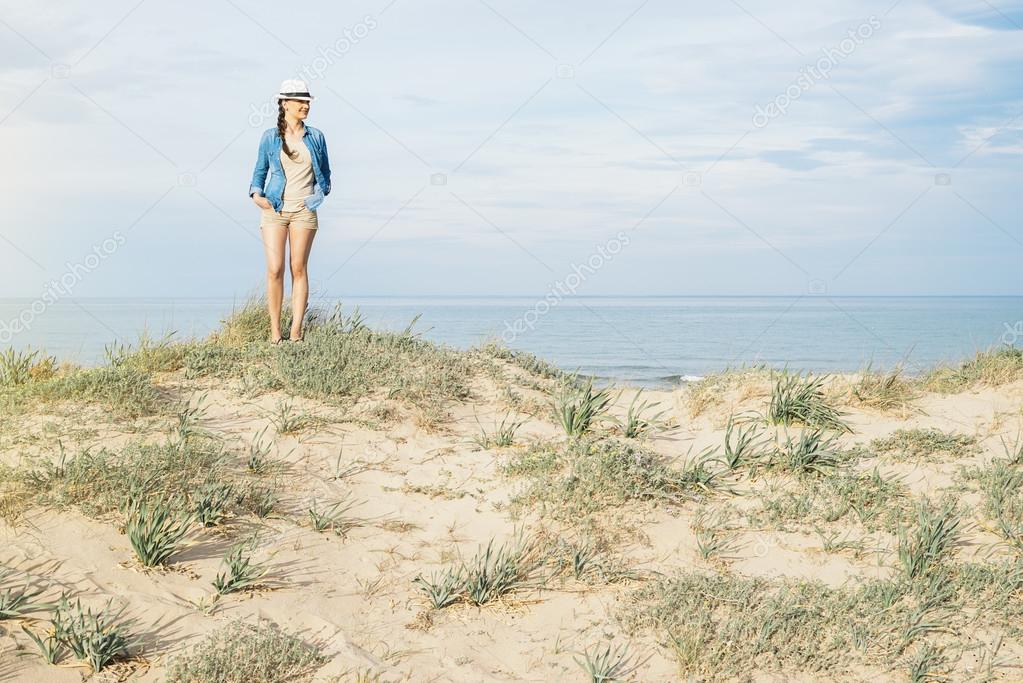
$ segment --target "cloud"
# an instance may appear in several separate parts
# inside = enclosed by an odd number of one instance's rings
[[[27,205],[45,207],[36,221],[4,224],[0,233],[51,267],[117,226],[124,227],[170,187],[174,193],[145,219],[146,231],[80,291],[117,296],[117,282],[135,282],[139,293],[227,294],[175,276],[173,263],[218,273],[215,286],[247,291],[260,282],[259,244],[242,229],[256,230],[257,214],[245,194],[260,133],[277,118],[269,97],[281,79],[310,65],[368,15],[378,26],[315,74],[312,123],[326,132],[335,174],[333,192],[324,205],[314,264],[342,263],[367,238],[373,241],[354,258],[362,291],[394,291],[398,281],[417,291],[414,277],[396,274],[388,259],[418,254],[417,277],[436,277],[434,291],[463,292],[478,259],[493,259],[525,249],[569,261],[596,241],[642,222],[643,246],[595,288],[625,292],[657,282],[674,291],[756,289],[766,280],[802,288],[804,277],[776,252],[798,254],[799,263],[830,263],[860,249],[900,215],[891,242],[926,229],[932,259],[944,254],[977,265],[993,250],[989,239],[965,245],[952,237],[986,222],[934,178],[951,170],[954,189],[1000,223],[1018,214],[1023,134],[1023,43],[1016,28],[1023,3],[939,0],[865,3],[837,0],[797,7],[762,0],[692,7],[662,3],[503,2],[382,5],[368,1],[328,7],[297,7],[285,22],[276,3],[254,0],[241,6],[214,2],[188,14],[158,2],[88,9],[67,1],[11,10],[4,17],[25,39],[0,26],[0,133],[7,155],[19,161],[3,173],[5,191]],[[789,101],[784,113],[757,127],[756,109],[775,101],[873,15],[880,26]],[[840,283],[850,291],[904,288],[898,269],[878,270],[871,264],[895,257],[871,251]],[[35,297],[40,274],[0,240],[0,256],[13,261],[0,277],[5,292]],[[513,293],[543,287],[543,270],[492,269],[485,291]],[[980,267],[971,275],[1004,290],[1006,273]],[[946,291],[941,273],[924,270],[916,287]],[[64,80],[30,42],[70,70]],[[676,264],[717,258],[720,267],[680,268]],[[911,212],[905,207],[927,187],[933,188]],[[196,186],[178,185],[182,174],[193,174]],[[934,211],[945,200],[964,211]],[[434,173],[446,174],[447,185],[430,184]]]

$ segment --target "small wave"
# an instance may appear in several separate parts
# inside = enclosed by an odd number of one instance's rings
[[[657,377],[654,379],[659,382],[672,383],[680,383],[682,384],[696,382],[704,379],[704,376],[694,375],[688,375],[675,374]]]

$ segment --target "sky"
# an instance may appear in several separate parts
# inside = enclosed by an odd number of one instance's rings
[[[334,186],[321,209],[309,270],[314,295],[542,295],[556,289],[566,295],[1020,295],[1023,252],[1023,0],[865,0],[677,2],[666,0],[461,0],[274,3],[263,0],[44,2],[0,2],[0,189],[9,211],[0,225],[0,297],[241,296],[261,291],[264,281],[258,210],[247,196],[260,134],[277,121],[273,96],[284,78],[305,77],[315,98],[308,122],[326,134]]]

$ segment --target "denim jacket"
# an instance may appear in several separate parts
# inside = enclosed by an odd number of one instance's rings
[[[275,211],[279,213],[282,209],[285,177],[279,154],[282,148],[281,139],[277,128],[271,128],[264,132],[260,141],[258,155],[249,190],[249,197],[258,192],[267,199]],[[321,131],[311,126],[306,125],[303,139],[310,152],[315,179],[314,194],[305,200],[305,206],[314,212],[331,190],[330,180],[331,176],[325,139]]]

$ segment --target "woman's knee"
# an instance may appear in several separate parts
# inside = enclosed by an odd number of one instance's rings
[[[269,279],[276,280],[283,280],[284,276],[284,268],[283,264],[278,265],[274,264],[267,267],[267,275]]]
[[[293,279],[298,278],[303,278],[307,276],[307,264],[299,262],[291,262],[290,266],[291,270],[291,274]]]

